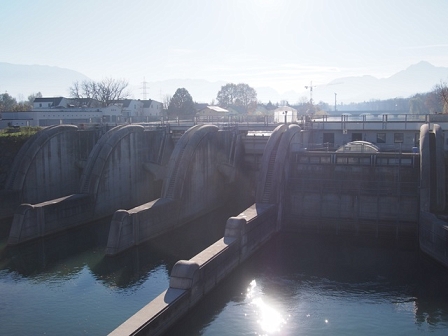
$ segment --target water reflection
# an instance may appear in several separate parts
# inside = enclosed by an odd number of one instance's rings
[[[270,335],[276,334],[280,332],[282,327],[286,322],[286,320],[279,311],[271,304],[266,303],[266,298],[263,298],[262,292],[257,286],[256,280],[252,280],[247,291],[246,299],[248,299],[251,305],[255,306],[254,312],[258,323],[262,331],[261,335],[264,335],[266,333]]]
[[[217,335],[240,335],[257,333],[261,335],[320,335],[324,334],[381,335],[412,334],[430,332],[435,335],[445,335],[448,331],[448,270],[421,253],[413,241],[405,244],[387,241],[361,241],[359,237],[317,237],[287,234],[280,236],[267,245],[226,280],[189,315],[172,329],[168,335],[175,335],[179,332],[186,334]]]
[[[217,240],[223,235],[226,220],[234,211],[231,207],[225,207],[207,215],[165,235],[113,257],[104,256],[110,224],[110,218],[43,239],[38,239],[29,243],[13,247],[6,247],[7,234],[0,238],[0,291],[2,295],[0,302],[0,314],[1,334],[16,335],[41,334],[54,335],[69,334],[78,335],[84,333],[95,335],[103,335],[109,333],[168,287],[170,270],[179,259],[189,259]]]

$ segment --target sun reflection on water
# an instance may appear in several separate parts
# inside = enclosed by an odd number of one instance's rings
[[[247,290],[247,299],[250,300],[250,304],[255,307],[255,313],[257,317],[257,322],[263,331],[264,335],[270,335],[278,333],[281,331],[282,326],[286,324],[286,320],[278,310],[268,303],[263,300],[261,290],[257,288],[257,284],[255,280],[252,280],[248,289]]]

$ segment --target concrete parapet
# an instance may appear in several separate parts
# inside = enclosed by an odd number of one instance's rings
[[[174,266],[171,272],[170,280],[169,284],[170,288],[185,289],[185,290],[190,289],[197,283],[198,279],[198,273],[199,267],[198,263],[193,261],[179,260]]]
[[[277,206],[266,204],[254,204],[236,217],[229,218],[226,225],[225,236],[192,258],[188,261],[182,260],[176,263],[171,274],[169,289],[164,292],[117,328],[109,335],[161,335],[192,308],[201,299],[208,293],[223,279],[254,252],[275,233],[275,219],[277,215]]]
[[[55,233],[79,225],[80,222],[85,221],[86,216],[90,217],[92,206],[92,201],[90,196],[85,194],[76,194],[33,205],[29,204],[21,204],[14,215],[10,233],[8,241],[8,245],[13,245]]]

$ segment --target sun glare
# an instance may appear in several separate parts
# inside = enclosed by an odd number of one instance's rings
[[[280,332],[282,327],[286,322],[281,313],[262,299],[262,294],[258,288],[255,280],[252,280],[249,287],[247,291],[247,298],[250,299],[250,304],[255,307],[254,311],[257,317],[257,322],[265,336],[275,334]]]

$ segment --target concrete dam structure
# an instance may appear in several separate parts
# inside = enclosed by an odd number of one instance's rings
[[[241,264],[279,231],[314,232],[320,234],[345,234],[375,238],[409,239],[419,241],[423,251],[448,266],[447,254],[448,236],[444,212],[446,208],[446,169],[443,131],[438,124],[421,126],[418,152],[315,151],[308,151],[309,139],[319,136],[295,124],[281,124],[267,137],[250,136],[235,127],[224,130],[212,125],[197,125],[187,130],[175,143],[173,135],[165,129],[146,129],[139,125],[120,126],[106,133],[93,148],[82,171],[78,193],[35,204],[22,204],[15,214],[8,243],[16,244],[113,214],[107,245],[107,255],[114,255],[161,235],[216,208],[243,193],[254,195],[255,202],[242,212],[228,219],[222,238],[189,260],[180,260],[173,268],[168,289],[113,332],[114,335],[159,335],[186,313],[236,267]],[[263,145],[262,156],[256,151]]]
[[[125,207],[130,208],[155,198],[160,194],[161,180],[163,174],[164,166],[167,162],[174,146],[164,130],[145,130],[143,126],[135,125],[117,126],[109,131],[100,138],[90,152],[85,164],[77,165],[74,159],[49,164],[45,161],[36,160],[35,165],[43,165],[49,175],[54,178],[56,184],[64,184],[63,176],[54,174],[55,171],[69,171],[76,169],[77,174],[72,174],[72,189],[59,190],[57,198],[39,198],[39,203],[33,204],[25,203],[20,205],[15,212],[9,237],[8,244],[16,244],[87,223],[97,219],[112,215],[117,209]],[[44,143],[42,151],[48,150],[51,158],[58,155],[52,151],[55,147],[46,148]],[[24,175],[31,179],[35,176],[29,176],[30,169]],[[30,139],[32,146],[39,144]],[[68,152],[65,156],[69,156],[73,152]],[[41,189],[47,188],[42,184]]]
[[[81,177],[75,181],[79,192],[34,204],[21,204],[15,212],[9,237],[8,244],[14,245],[88,223],[98,219],[113,215],[116,210],[112,224],[108,254],[115,254],[221,206],[228,199],[237,180],[243,185],[247,179],[241,178],[244,149],[238,132],[218,130],[216,126],[204,125],[191,128],[181,136],[174,149],[173,135],[166,128],[154,129],[146,129],[140,125],[117,126],[102,136],[93,148],[82,170]],[[128,228],[123,221],[118,230],[118,235],[112,235],[124,213],[133,214],[133,240],[126,235]],[[145,212],[149,201],[154,201],[149,210]],[[135,225],[137,217],[142,226],[140,229]],[[62,169],[55,165],[47,170]]]
[[[440,127],[436,124],[432,133],[422,126],[422,145],[420,155],[412,153],[345,153],[308,152],[298,149],[297,144],[303,142],[303,131],[295,125],[281,125],[274,130],[265,148],[257,181],[256,202],[237,216],[228,219],[223,238],[219,240],[189,260],[180,260],[172,269],[169,288],[112,332],[111,335],[162,335],[169,327],[183,316],[227,275],[251,255],[278,230],[312,230],[319,233],[365,235],[376,237],[388,236],[397,239],[414,239],[418,236],[419,220],[425,206],[442,211],[445,207],[443,196],[446,192],[444,174],[445,166],[444,153],[440,149],[442,145]],[[444,235],[445,241],[438,241],[439,251],[431,251],[421,245],[422,249],[437,259],[433,252],[446,252],[447,241]],[[435,235],[434,227],[429,228],[425,225],[430,237]],[[446,225],[435,229],[446,230]],[[431,226],[441,225],[432,221]]]
[[[129,210],[118,210],[113,217],[106,251],[107,255],[113,255],[162,234],[215,209],[227,202],[236,192],[237,182],[243,179],[241,165],[244,159],[241,140],[237,132],[219,131],[216,126],[208,125],[198,125],[189,129],[179,140],[172,154],[166,170],[161,197],[153,201]]]
[[[78,190],[82,171],[89,154],[101,135],[96,131],[80,131],[76,125],[59,125],[46,128],[32,136],[21,148],[17,154],[9,171],[5,189],[0,191],[0,219],[11,217],[21,203],[37,203],[74,193]]]

